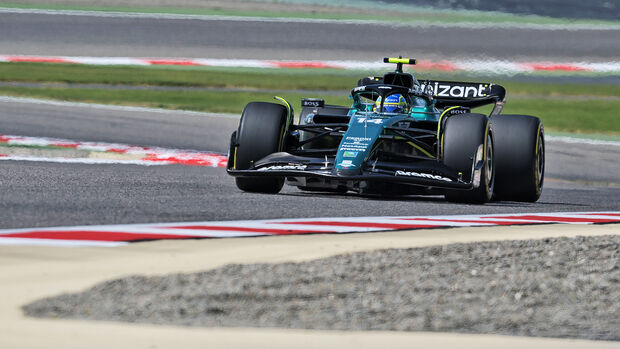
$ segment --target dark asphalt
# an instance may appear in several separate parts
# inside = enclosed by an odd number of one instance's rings
[[[492,58],[513,60],[528,59],[613,61],[618,59],[620,30],[542,30],[519,28],[495,28],[473,29],[429,27],[425,28],[401,27],[368,24],[360,25],[329,23],[273,23],[240,21],[128,18],[0,13],[0,54],[64,55],[95,56],[248,58],[265,59],[339,59],[376,60],[389,55],[413,56],[420,59],[455,58]]]
[[[448,1],[426,0],[382,0],[389,4],[401,4],[433,7],[441,9],[462,10],[492,11],[523,15],[537,15],[561,18],[584,19],[611,20],[620,20],[620,6],[617,1],[601,0],[590,0],[586,1],[576,0],[517,1],[513,0],[470,0]]]
[[[476,214],[488,213],[620,210],[620,182],[616,151],[608,146],[599,146],[550,142],[548,146],[548,181],[540,201],[536,203],[492,203],[482,206],[449,204],[439,197],[413,197],[402,199],[373,199],[353,195],[309,194],[287,186],[280,195],[247,194],[239,191],[224,169],[184,166],[90,165],[0,161],[0,228],[71,225],[244,219],[333,216]],[[230,132],[236,127],[237,119],[190,115],[171,112],[143,112],[0,101],[0,134],[59,137],[89,141],[102,141],[206,150],[225,152]],[[584,171],[581,166],[588,166],[594,170]]]
[[[0,134],[20,135],[24,136],[64,138],[82,141],[98,141],[114,143],[126,143],[142,146],[158,146],[185,149],[203,150],[226,153],[231,130],[236,127],[239,119],[228,117],[204,117],[199,113],[188,113],[171,111],[151,112],[136,110],[132,108],[97,108],[74,106],[58,106],[25,102],[4,102],[0,99]]]

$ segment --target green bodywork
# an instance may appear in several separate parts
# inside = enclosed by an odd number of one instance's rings
[[[335,165],[335,170],[360,170],[362,165],[368,160],[375,145],[382,134],[386,126],[391,126],[401,121],[407,120],[414,121],[435,121],[439,118],[440,112],[434,107],[434,103],[424,103],[424,106],[413,106],[408,113],[404,114],[379,113],[372,111],[375,107],[372,103],[364,103],[360,95],[353,95],[354,104],[349,114],[350,118],[347,130],[343,136],[337,151]]]
[[[364,162],[367,161],[374,145],[382,133],[385,125],[392,125],[399,121],[409,118],[409,115],[403,114],[387,117],[377,113],[358,113],[350,118],[348,129],[344,135],[338,148],[335,164],[336,170],[359,170]]]

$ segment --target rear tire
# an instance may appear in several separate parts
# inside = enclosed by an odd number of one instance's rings
[[[443,163],[461,174],[464,182],[471,182],[472,168],[475,154],[480,144],[484,144],[484,163],[481,175],[479,187],[471,190],[450,190],[445,193],[445,198],[451,202],[482,204],[486,203],[492,198],[495,181],[494,140],[488,117],[482,114],[464,114],[449,117],[446,121],[443,136]]]
[[[233,150],[233,168],[237,170],[249,169],[254,162],[270,154],[281,151],[288,114],[287,109],[283,106],[278,104],[262,102],[251,102],[244,109],[237,134],[237,145]],[[247,192],[268,193],[276,194],[280,191],[284,183],[284,177],[235,177],[237,188]]]
[[[497,115],[490,118],[496,137],[496,157],[497,175],[494,199],[499,200],[529,202],[537,202],[542,192],[544,178],[545,156],[544,131],[541,120],[537,117],[525,115]]]

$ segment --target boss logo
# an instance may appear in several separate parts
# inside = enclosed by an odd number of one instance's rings
[[[324,100],[320,99],[302,99],[301,103],[302,105],[302,107],[311,107],[315,108],[320,107],[324,107]]]
[[[453,115],[464,114],[468,113],[472,110],[470,108],[466,108],[462,107],[461,108],[457,108],[449,110],[448,113],[449,115]]]

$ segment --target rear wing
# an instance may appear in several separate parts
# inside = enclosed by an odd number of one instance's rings
[[[505,88],[500,85],[488,83],[454,82],[448,81],[434,81],[428,80],[421,82],[422,91],[426,91],[430,89],[436,101],[437,108],[444,108],[452,106],[460,106],[473,108],[489,104],[496,104],[490,115],[499,114],[505,103]]]

